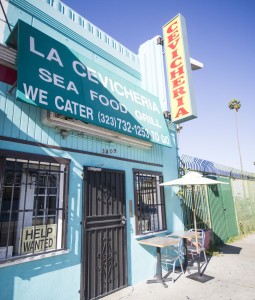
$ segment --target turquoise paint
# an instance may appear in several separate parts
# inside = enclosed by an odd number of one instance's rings
[[[72,299],[79,299],[78,292],[79,288],[79,281],[80,267],[79,262],[75,256],[67,255],[62,255],[49,259],[43,259],[28,263],[20,264],[16,266],[11,266],[0,269],[1,279],[0,287],[1,295],[1,299],[7,300],[24,299],[28,299],[35,296],[37,300],[54,299],[61,299],[65,300]]]
[[[165,120],[161,111],[159,101],[156,97],[135,85],[96,64],[95,62],[73,51],[62,44],[25,23],[20,20],[15,27],[14,33],[18,34],[18,68],[17,99],[25,102],[63,115],[125,134],[141,139],[164,145],[170,147],[170,139]],[[26,70],[29,64],[29,72]],[[11,37],[7,40],[12,41]]]
[[[136,148],[132,148],[128,146],[111,142],[107,142],[94,138],[86,136],[81,136],[71,130],[66,138],[62,137],[59,129],[51,128],[42,124],[42,113],[40,108],[37,108],[17,100],[14,100],[14,95],[4,95],[9,87],[3,84],[0,91],[1,109],[0,111],[2,124],[0,128],[0,134],[9,137],[23,139],[28,141],[42,143],[54,146],[67,147],[71,149],[76,149],[84,151],[90,151],[91,153],[102,154],[108,151],[115,149],[116,153],[111,153],[112,156],[128,159],[139,160],[144,162],[162,165],[163,163],[163,158],[161,154],[162,148],[160,145],[154,144],[151,150],[147,150]]]
[[[71,160],[68,205],[68,226],[67,245],[68,253],[17,264],[0,268],[0,291],[5,300],[26,300],[30,298],[43,299],[79,299],[81,264],[81,229],[80,222],[82,218],[82,178],[83,166],[100,166],[104,168],[112,168],[125,171],[126,182],[127,232],[128,280],[129,285],[153,277],[155,272],[155,262],[156,250],[139,244],[135,236],[135,216],[129,217],[129,199],[134,204],[133,168],[152,171],[162,172],[166,181],[177,177],[177,155],[175,130],[170,130],[172,148],[165,147],[155,143],[152,148],[147,150],[116,143],[111,143],[87,136],[81,136],[71,130],[66,138],[62,137],[59,129],[49,127],[42,124],[41,109],[16,100],[14,94],[7,96],[7,92],[10,87],[0,82],[0,135],[5,137],[16,138],[29,142],[37,142],[38,146],[1,140],[0,149],[11,150],[50,156],[64,157]],[[10,1],[7,13],[11,13],[12,25],[16,24],[17,16],[21,16],[27,23],[35,25],[39,29],[50,33],[52,37],[58,40],[66,40],[76,52],[80,52],[85,42],[78,39],[79,35],[74,35],[74,29],[78,28],[78,24],[70,25],[71,31],[66,31],[71,36],[60,34],[67,29],[63,26],[59,34],[56,30],[62,17],[46,4],[40,1],[36,1],[36,8],[34,1],[16,1]],[[101,53],[100,57],[96,57],[99,53],[95,54],[91,52],[92,47],[87,44],[85,50],[87,54],[103,67],[120,76],[126,74],[126,78],[133,84],[139,86],[140,82],[136,77],[130,74],[140,67],[137,63],[132,63],[132,72],[127,71],[127,59],[116,53],[117,61],[123,60],[118,69],[114,62]],[[180,205],[174,191],[166,186],[165,191],[167,226],[167,231],[181,230],[182,226]],[[53,148],[54,146],[67,147],[62,150]],[[111,149],[115,148],[116,152],[107,155]],[[76,149],[84,152],[80,153],[75,152]],[[96,45],[96,38],[92,37]],[[98,45],[92,49],[97,50]],[[24,11],[20,8],[24,5]],[[13,5],[18,5],[18,9]]]
[[[83,155],[46,148],[40,148],[32,146],[21,146],[23,145],[7,142],[2,142],[1,146],[5,149],[36,153],[46,155],[67,157],[72,160],[71,168],[69,202],[70,212],[69,210],[68,244],[71,251],[76,251],[80,252],[81,245],[79,240],[75,242],[74,238],[75,234],[79,237],[81,233],[79,227],[79,223],[81,219],[81,198],[76,196],[81,194],[81,188],[82,182],[81,175],[83,165],[95,166],[102,165],[106,168],[112,168],[112,166],[117,169],[125,170],[126,174],[126,184],[127,190],[126,199],[134,201],[133,188],[133,179],[132,168],[144,169],[164,172],[165,180],[169,180],[177,176],[177,169],[176,148],[169,148],[157,146],[155,150],[139,150],[131,149],[122,145],[118,145],[117,149],[119,150],[123,157],[132,157],[132,159],[140,159],[145,161],[150,161],[150,157],[157,158],[155,162],[160,163],[171,158],[171,169],[167,165],[164,167],[157,167],[145,165],[141,163],[134,163],[125,161],[121,161],[90,155]],[[135,231],[134,216],[127,223],[127,235],[128,255],[128,283],[132,284],[153,276],[155,269],[155,249],[141,246],[134,237]],[[165,192],[167,223],[168,231],[172,231],[181,229],[179,200],[175,196],[171,189],[166,187]],[[79,138],[85,142],[78,145],[82,145],[81,149],[99,151],[100,147],[108,147],[109,144],[94,140],[89,140],[89,144],[85,138]],[[49,132],[45,132],[46,127],[43,126],[41,142],[49,140],[54,130],[50,128]],[[78,138],[70,136],[67,140],[59,137],[68,146],[72,148],[77,145],[73,140]],[[61,134],[56,134],[51,137],[53,139]],[[11,126],[10,131],[16,126]],[[174,133],[171,135],[174,140]],[[39,119],[36,124],[40,124]],[[13,110],[12,106],[9,110]],[[78,207],[76,203],[80,203]],[[23,104],[27,107],[29,105]]]
[[[113,168],[126,171],[126,199],[134,201],[133,188],[133,179],[132,168],[145,169],[149,170],[162,171],[165,175],[165,180],[175,177],[177,172],[177,168],[175,169],[156,167],[145,165],[141,163],[135,163],[103,158],[105,157],[97,157],[55,150],[47,148],[40,148],[33,146],[28,146],[7,142],[1,142],[1,148],[8,149],[54,156],[60,156],[68,158],[72,160],[70,175],[69,210],[68,231],[68,247],[70,250],[70,254],[64,255],[69,260],[80,258],[81,245],[80,240],[81,233],[79,224],[81,219],[81,190],[82,182],[81,175],[83,165],[93,166],[102,165],[106,168]],[[134,217],[127,221],[128,266],[128,283],[132,284],[153,276],[155,269],[155,249],[149,249],[138,244],[134,236],[135,232]],[[177,230],[181,228],[179,223],[173,217],[173,211],[178,215],[179,207],[179,202],[174,199],[170,188],[165,188],[166,196],[166,210],[168,227],[168,231]],[[57,279],[59,276],[76,278],[77,274],[72,274],[69,269],[64,268],[55,272]],[[175,153],[176,149],[161,147],[165,151],[159,152],[161,159],[172,157]],[[26,269],[30,270],[30,263],[22,264],[25,273]],[[77,289],[73,288],[78,284],[76,281],[76,285],[72,285],[72,289],[73,296],[77,294]],[[63,281],[63,285],[68,288],[70,294],[70,288],[68,284]],[[56,258],[57,260],[56,264],[61,263],[61,256]],[[172,158],[171,163],[177,165],[177,161]],[[49,260],[54,258],[43,259],[47,265]],[[14,266],[11,270],[15,270]],[[129,212],[127,210],[127,217]]]

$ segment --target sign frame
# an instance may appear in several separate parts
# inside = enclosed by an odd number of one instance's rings
[[[119,76],[90,58],[83,56],[33,27],[23,21],[19,20],[15,27],[14,31],[18,40],[18,68],[17,99],[24,102],[75,119],[143,140],[171,147],[171,136],[157,97],[149,93],[125,78]],[[9,42],[14,39],[8,38]],[[27,67],[29,63],[29,72]]]
[[[196,107],[195,103],[191,72],[190,57],[189,53],[187,36],[185,18],[179,14],[163,26],[163,37],[165,52],[166,66],[170,99],[171,113],[171,118],[172,122],[178,124],[188,121],[197,117]]]

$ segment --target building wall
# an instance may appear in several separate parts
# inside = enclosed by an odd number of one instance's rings
[[[135,215],[129,216],[129,200],[132,200],[134,210],[133,168],[154,171],[162,172],[166,181],[177,177],[177,153],[175,128],[170,129],[172,147],[170,148],[155,144],[149,150],[113,142],[109,142],[70,131],[67,136],[62,136],[60,128],[52,128],[42,123],[42,109],[15,100],[15,90],[9,94],[11,86],[1,82],[0,87],[0,149],[67,158],[71,160],[69,185],[68,206],[67,250],[57,255],[48,255],[26,261],[7,263],[0,267],[0,293],[4,300],[15,299],[24,300],[34,296],[38,299],[79,299],[79,294],[81,275],[81,235],[83,166],[90,166],[121,170],[125,171],[126,179],[128,276],[128,284],[133,284],[154,276],[156,249],[140,245],[135,234]],[[141,76],[138,56],[130,51],[85,19],[77,14],[67,7],[63,10],[63,5],[58,1],[46,1],[32,0],[26,1],[12,0],[2,1],[12,28],[19,18],[61,42],[99,64],[136,85],[141,86]],[[165,193],[167,227],[168,231],[178,230],[182,229],[182,215],[179,201],[172,190],[166,188]],[[0,18],[0,42],[4,43],[9,34],[2,12]]]
[[[139,57],[141,68],[141,75],[142,87],[159,98],[160,100],[162,111],[169,111],[169,103],[167,95],[167,86],[165,76],[163,45],[158,43],[158,41],[161,37],[157,36],[142,44],[139,49]]]

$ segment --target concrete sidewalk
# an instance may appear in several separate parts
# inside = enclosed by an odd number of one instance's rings
[[[176,300],[223,300],[255,300],[255,233],[243,238],[243,239],[221,247],[222,254],[211,257],[204,273],[210,280],[204,283],[193,280],[187,277],[189,275],[187,272],[179,277],[175,283],[167,282],[168,288],[164,288],[160,283],[148,284],[144,282],[126,288],[102,299],[107,300],[133,299],[140,300],[167,300],[171,299]],[[192,269],[191,272],[194,273],[196,269]]]

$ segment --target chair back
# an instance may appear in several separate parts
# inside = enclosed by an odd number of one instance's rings
[[[200,229],[197,229],[198,237],[198,247],[203,249],[204,247],[205,238],[205,234],[204,230]],[[191,243],[194,247],[196,244],[196,240],[194,237],[191,241]],[[194,229],[190,229],[189,232],[193,232],[196,230]]]
[[[171,257],[181,256],[182,250],[182,245],[183,243],[181,238],[176,236],[171,236],[171,238],[176,238],[177,242],[176,244],[173,244],[161,249],[161,254],[166,255],[170,256],[169,257],[173,256]],[[167,235],[166,238],[168,238]]]
[[[168,272],[167,274],[172,274],[171,276],[173,283],[175,282],[176,278],[174,277],[176,265],[176,264],[178,260],[182,271],[180,274],[184,273],[182,261],[183,261],[183,255],[182,251],[183,239],[179,237],[173,236],[170,237],[166,236],[165,238],[172,238],[176,239],[176,243],[168,246],[169,247],[162,248],[161,253],[161,264],[162,268]]]

